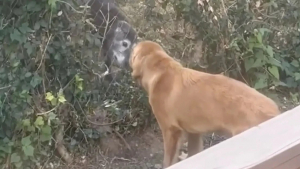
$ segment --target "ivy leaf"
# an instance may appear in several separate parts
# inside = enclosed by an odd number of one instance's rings
[[[55,106],[56,104],[57,106],[57,99],[55,98],[51,100],[51,105]]]
[[[17,153],[13,153],[12,155],[11,153],[11,161],[12,163],[16,163],[20,162],[21,158],[20,157]]]
[[[27,146],[31,144],[30,136],[28,136],[23,138],[22,138],[21,142],[23,146]]]
[[[48,5],[50,5],[51,9],[55,9],[56,8],[56,4],[57,0],[48,0]]]
[[[16,40],[17,41],[22,42],[21,35],[21,33],[16,29],[14,29],[13,33],[10,34],[10,37],[12,41]]]
[[[50,121],[55,119],[56,118],[56,114],[55,114],[52,112],[51,112],[48,114],[48,118]]]
[[[58,101],[62,103],[64,103],[66,100],[63,93],[63,89],[60,89],[58,93]]]
[[[23,122],[23,126],[26,127],[30,126],[30,119],[24,119]]]
[[[296,73],[294,74],[295,78],[295,82],[296,81],[300,80],[300,73]]]
[[[296,66],[294,67],[299,67],[299,62],[295,60],[294,59],[291,63],[291,65]]]
[[[26,50],[28,55],[31,55],[33,51],[33,47],[31,43],[29,42],[28,42],[24,44],[24,47],[28,50]]]
[[[47,141],[49,141],[50,140],[52,136],[51,135],[51,127],[48,125],[44,126],[41,128],[41,133],[40,138],[42,142]]]
[[[261,33],[257,33],[256,37],[259,43],[262,44],[262,34]]]
[[[51,127],[48,125],[46,125],[41,128],[41,132],[44,134],[51,134]]]
[[[63,95],[59,95],[58,97],[58,101],[62,103],[64,103],[66,100],[64,96]]]
[[[39,30],[40,28],[40,23],[38,22],[36,22],[34,26],[34,30]]]
[[[275,66],[270,66],[272,67],[268,67],[269,72],[277,79],[279,80],[279,72],[277,67]]]
[[[261,89],[267,87],[267,84],[266,79],[262,78],[260,79],[255,83],[254,88],[257,89]]]
[[[79,84],[78,82],[78,90],[79,88],[82,92],[83,88],[82,83],[81,81]]]
[[[38,75],[36,73],[32,78],[30,82],[30,83],[32,87],[36,87],[38,85],[42,82],[42,78]]]
[[[254,59],[252,58],[248,58],[244,60],[245,66],[245,68],[246,72],[250,70],[251,69],[253,64],[254,64]]]
[[[51,92],[47,92],[46,94],[46,98],[45,99],[51,102],[55,97],[53,96]]]
[[[77,73],[75,76],[75,81],[78,82],[82,81],[84,80],[80,77],[79,76]]]
[[[273,58],[274,53],[273,52],[273,48],[272,47],[268,45],[266,48],[266,52],[267,52],[269,56]]]
[[[31,72],[26,72],[25,77],[30,77],[32,75]]]
[[[26,146],[23,146],[22,149],[25,155],[28,156],[33,156],[34,150],[34,148],[30,145]]]
[[[267,32],[271,33],[272,31],[266,28],[260,28],[259,31],[263,37],[264,35],[264,33]]]
[[[95,45],[97,46],[101,46],[101,41],[97,38],[95,38]]]
[[[44,124],[44,121],[42,117],[40,116],[38,116],[34,123],[34,124],[36,127],[41,126],[45,125]]]
[[[22,166],[22,161],[19,162],[15,163],[14,164],[16,168],[21,168]]]

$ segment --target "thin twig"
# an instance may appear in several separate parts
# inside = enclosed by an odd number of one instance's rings
[[[48,39],[47,43],[44,49],[42,56],[41,61],[36,71],[40,69],[41,66],[44,59],[44,58],[46,51],[47,48],[51,39],[52,39],[52,33]]]
[[[8,85],[10,86],[0,87],[0,90],[7,89],[5,88],[10,88],[11,86],[12,85]]]
[[[129,150],[131,151],[132,150],[130,146],[123,137],[118,131],[114,130],[114,131],[117,135],[124,143]]]
[[[109,123],[106,123],[102,124],[90,121],[88,118],[86,118],[88,122],[94,125],[103,126],[111,125],[119,122],[123,120],[123,118],[120,119]],[[125,117],[125,116],[124,115],[124,117]]]
[[[57,109],[60,104],[58,103],[59,104],[50,110],[45,112],[39,113],[35,114],[39,116],[41,115],[45,115],[52,112],[53,111]]]

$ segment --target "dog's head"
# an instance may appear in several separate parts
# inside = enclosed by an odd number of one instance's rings
[[[116,62],[118,66],[128,69],[129,67],[129,60],[133,45],[137,42],[137,35],[134,29],[125,21],[119,21],[116,25],[116,27],[112,28],[108,32],[104,41],[103,47],[106,51],[108,56],[112,63]]]
[[[132,70],[132,74],[133,79],[138,80],[142,74],[143,72],[144,67],[146,66],[144,62],[147,57],[149,57],[154,54],[154,52],[163,50],[161,46],[158,44],[154,42],[150,41],[142,41],[133,46],[133,51],[132,49],[131,55],[129,60],[129,64]]]

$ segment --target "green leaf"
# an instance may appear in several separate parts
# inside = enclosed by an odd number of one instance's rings
[[[45,126],[41,128],[41,133],[40,138],[42,142],[51,140],[51,136],[52,138],[51,133],[51,127],[48,125]]]
[[[51,100],[51,105],[55,106],[56,104],[57,106],[57,99],[55,98]]]
[[[300,80],[300,73],[296,73],[294,74],[295,78],[295,82],[296,81]]]
[[[21,33],[16,29],[14,29],[13,33],[10,34],[10,37],[12,41],[16,40],[17,41],[22,42],[21,35]]]
[[[40,137],[40,141],[45,142],[46,141],[50,141],[52,136],[47,134],[41,134]]]
[[[34,150],[34,148],[30,145],[26,145],[28,146],[23,146],[22,149],[25,155],[28,156],[33,156]]]
[[[293,60],[291,63],[293,66],[298,67],[299,67],[299,62],[297,60]]]
[[[263,37],[264,35],[264,33],[267,32],[271,33],[272,31],[266,28],[259,28],[259,31]]]
[[[264,45],[261,43],[254,43],[253,45],[253,49],[254,48],[264,49]]]
[[[46,94],[46,98],[45,99],[49,101],[51,101],[55,98],[52,94],[51,92],[47,92]]]
[[[0,146],[0,150],[8,154],[11,153],[12,149],[12,147],[11,146],[3,145],[4,146]]]
[[[31,144],[30,135],[29,136],[22,138],[21,142],[23,146],[27,146]]]
[[[268,67],[269,72],[277,79],[279,80],[279,72],[277,67],[275,66],[270,66],[272,67]]]
[[[82,92],[83,88],[83,85],[81,81],[80,84],[79,82],[77,88],[78,86],[78,90],[79,88]]]
[[[42,82],[42,78],[38,75],[36,73],[32,78],[30,82],[30,83],[32,87],[36,87],[38,85]]]
[[[62,103],[64,103],[66,100],[63,93],[63,89],[60,89],[58,93],[58,101]]]
[[[283,68],[283,64],[281,64],[281,62],[274,58],[266,57],[264,58],[267,59],[267,62],[273,65],[278,67]]]
[[[272,47],[268,45],[266,49],[266,53],[267,52],[269,56],[273,58],[274,53],[273,52],[273,48]]]
[[[30,119],[24,119],[23,122],[23,126],[26,127],[30,126]]]
[[[80,82],[84,80],[78,76],[80,75],[76,74],[75,76],[75,80],[76,82]]]
[[[35,127],[33,126],[28,126],[27,131],[32,132],[36,131],[35,130]]]
[[[254,62],[254,59],[252,58],[247,58],[244,60],[245,66],[245,68],[246,72],[250,70],[251,69]]]
[[[11,153],[11,161],[12,163],[16,163],[20,162],[21,158],[20,157],[17,153],[13,153],[12,155]]]
[[[56,114],[55,114],[52,112],[51,112],[48,114],[48,118],[50,121],[55,119],[56,118]]]
[[[44,134],[51,134],[51,127],[48,125],[46,125],[41,128],[41,132]]]
[[[25,75],[25,77],[30,77],[32,75],[31,72],[27,72]]]
[[[33,51],[33,47],[31,43],[29,42],[28,42],[24,44],[24,46],[27,50],[26,51],[28,55],[31,55]]]
[[[261,33],[257,33],[256,37],[258,42],[261,44],[262,44],[262,34]]]
[[[50,5],[51,9],[52,9],[56,8],[56,4],[57,0],[48,0],[48,5]]]
[[[97,38],[95,38],[95,45],[97,46],[101,46],[101,41]]]
[[[64,103],[66,100],[64,96],[63,95],[59,95],[61,96],[58,96],[58,101],[62,103]]]
[[[34,26],[35,31],[36,30],[39,30],[40,28],[40,26],[39,22],[36,22]]]
[[[47,28],[48,27],[48,23],[44,20],[40,20],[42,21],[39,21],[40,26]]]
[[[15,163],[14,164],[16,168],[21,168],[22,166],[22,161],[19,162]]]
[[[264,59],[262,59],[258,57],[257,58],[253,64],[252,66],[251,64],[251,68],[257,68],[261,67],[265,64],[263,60]]]
[[[255,83],[254,88],[257,89],[261,89],[267,87],[267,84],[266,79],[262,78],[260,79]]]
[[[38,126],[43,126],[44,125],[44,121],[42,117],[40,116],[38,116],[35,121],[34,124],[35,126],[40,127]]]

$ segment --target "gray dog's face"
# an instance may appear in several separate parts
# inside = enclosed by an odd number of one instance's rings
[[[136,42],[137,38],[136,37],[136,33],[133,29],[128,23],[124,21],[120,21],[117,25],[117,26],[113,33],[114,34],[113,38],[107,41],[107,42],[111,42],[111,44],[108,52],[108,56],[111,59],[112,63],[116,63],[120,67],[128,69],[129,67],[129,60],[132,49],[132,48]]]

